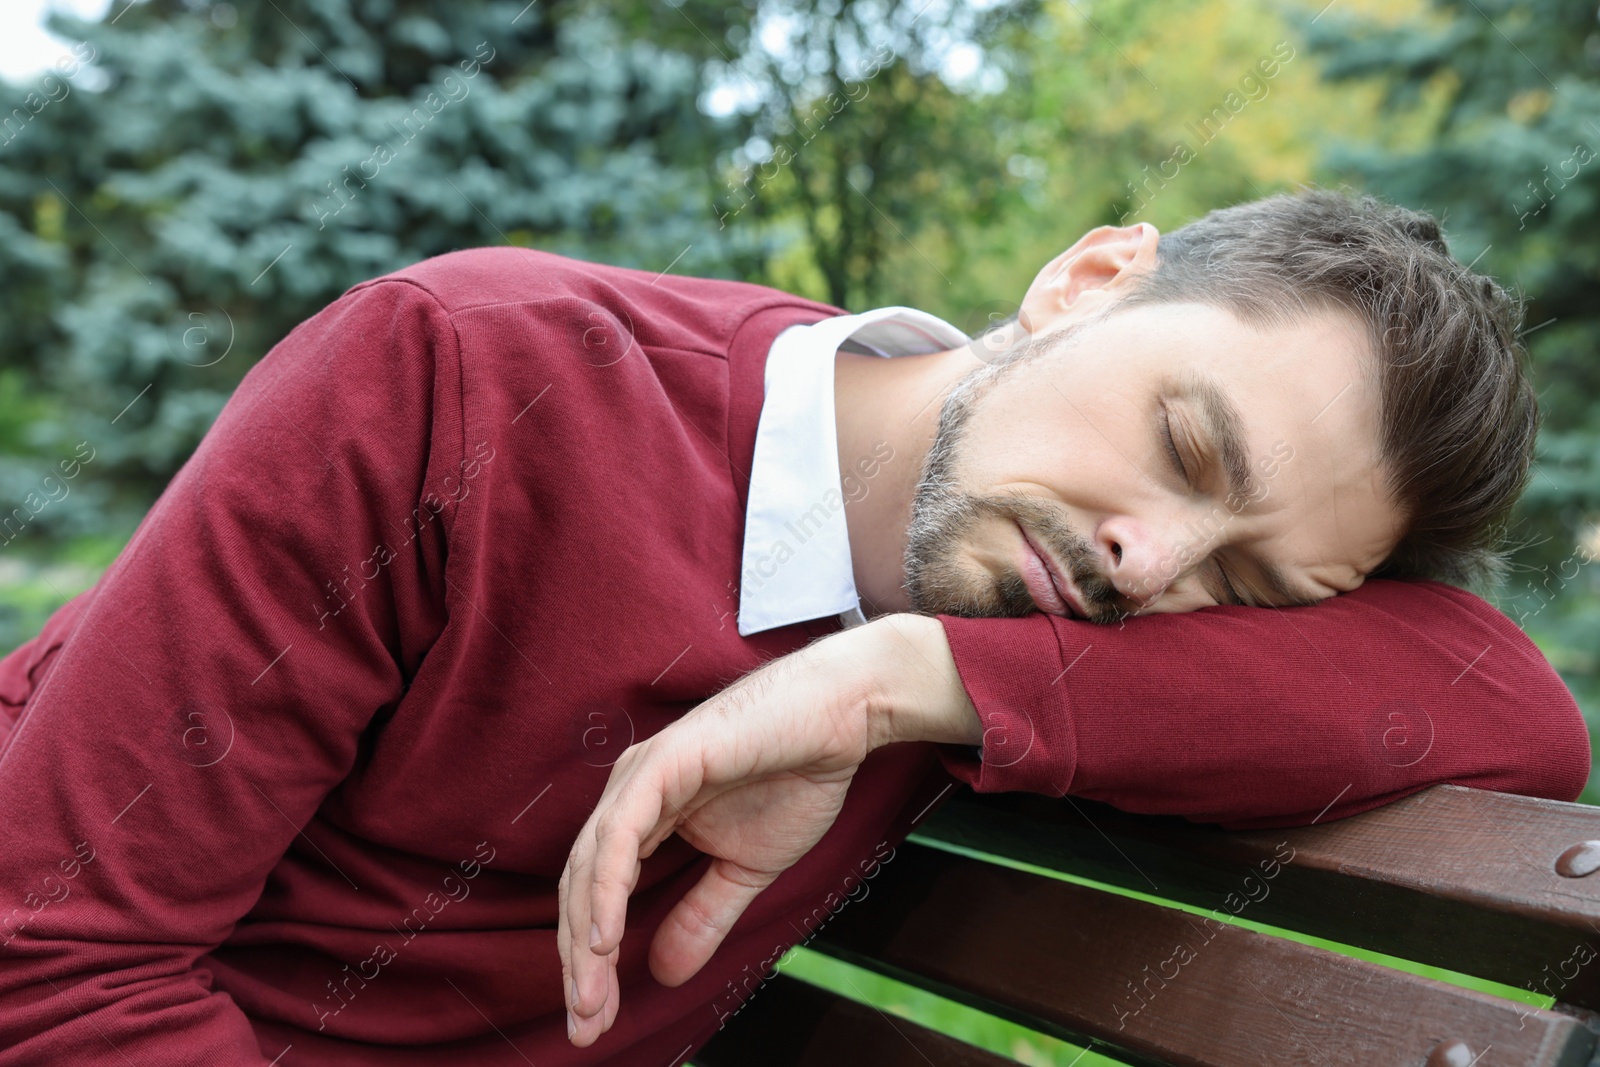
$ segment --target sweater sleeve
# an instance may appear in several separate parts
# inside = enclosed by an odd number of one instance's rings
[[[1134,812],[1176,814],[1233,828],[1297,825],[1348,816],[1441,782],[1564,800],[1576,799],[1591,769],[1588,727],[1558,675],[1515,623],[1478,597],[1439,583],[1376,580],[1316,605],[1286,610],[1223,606],[1186,614],[1154,615],[1107,626],[1042,614],[1013,619],[941,618],[959,673],[984,725],[982,750],[940,749],[948,771],[980,792],[1023,791],[1086,797]]]
[[[430,295],[410,282],[381,281],[360,285],[302,324],[251,369],[206,436],[94,589],[61,609],[73,615],[0,760],[0,1064],[267,1064],[246,1017],[197,960],[221,943],[261,895],[269,874],[287,855],[315,880],[346,889],[310,823],[325,796],[350,772],[367,724],[397,700],[443,620],[445,539],[455,512],[433,490],[461,456],[460,363],[450,319]]]

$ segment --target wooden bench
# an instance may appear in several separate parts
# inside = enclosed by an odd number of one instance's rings
[[[1024,795],[961,797],[948,803],[880,869],[867,897],[840,908],[807,947],[1127,1063],[1189,1065],[1415,1065],[1419,1067],[1600,1067],[1600,808],[1438,785],[1388,806],[1348,819],[1296,829],[1230,832],[1165,817],[1131,816],[1091,802]],[[1013,1061],[780,974],[765,984],[694,1061],[701,1067],[995,1066]],[[1215,919],[1212,911],[1554,996],[1555,1008],[1546,1010]],[[963,848],[1193,905],[1205,916],[964,854]]]

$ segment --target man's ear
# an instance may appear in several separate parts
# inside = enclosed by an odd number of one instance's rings
[[[1019,326],[1036,336],[1081,318],[1117,296],[1140,275],[1154,269],[1157,262],[1158,230],[1146,222],[1127,226],[1102,226],[1090,231],[1041,270],[1025,295],[1018,317]]]

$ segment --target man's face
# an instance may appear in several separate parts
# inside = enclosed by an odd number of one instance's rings
[[[1220,308],[1193,304],[1132,306],[1040,337],[962,380],[946,401],[914,506],[906,556],[906,586],[916,610],[968,616],[1019,616],[1038,611],[1108,622],[1133,612],[1181,612],[1221,603],[1275,606],[1318,600],[1356,587],[1394,549],[1402,526],[1385,488],[1378,453],[1377,395],[1368,342],[1354,316],[1327,310],[1283,326],[1253,327]]]

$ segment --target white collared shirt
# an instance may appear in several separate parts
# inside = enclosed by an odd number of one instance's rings
[[[738,631],[741,636],[820,617],[839,615],[846,628],[865,621],[854,579],[839,467],[834,389],[835,355],[838,349],[887,357],[947,351],[971,340],[961,330],[931,314],[906,307],[889,307],[785,329],[772,343],[765,369],[765,393],[756,435],[742,555]]]

